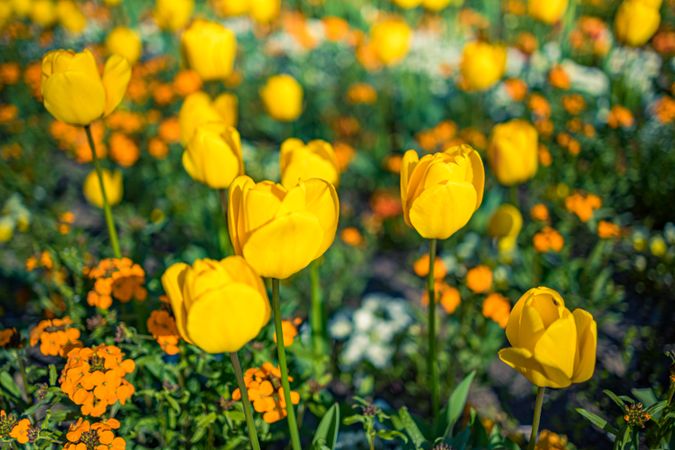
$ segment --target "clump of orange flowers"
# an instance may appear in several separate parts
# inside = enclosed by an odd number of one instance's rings
[[[631,127],[634,123],[634,118],[630,110],[624,107],[619,105],[613,106],[608,115],[607,120],[608,126],[612,128],[627,128]]]
[[[549,77],[549,83],[554,87],[563,90],[568,90],[571,86],[571,82],[570,78],[568,74],[561,65],[555,65],[549,72],[548,79]]]
[[[122,302],[126,303],[133,299],[141,301],[145,300],[147,296],[147,291],[144,286],[145,282],[145,272],[141,266],[132,262],[129,258],[124,257],[122,258],[110,258],[102,260],[98,265],[90,269],[85,273],[90,279],[95,280],[93,289],[87,294],[87,301],[89,305],[103,309],[107,309],[111,306],[113,298]]]
[[[72,327],[72,320],[67,316],[62,319],[43,320],[35,327],[30,331],[29,341],[31,346],[35,346],[39,344],[41,354],[48,356],[67,356],[69,352],[75,348],[81,347],[82,343],[79,341],[80,335],[80,330],[76,328]]]
[[[435,299],[437,304],[438,302],[447,314],[452,314],[461,303],[461,295],[458,289],[445,282],[436,279],[434,286],[435,286]],[[425,291],[422,296],[421,304],[426,307],[429,303],[428,293]]]
[[[564,450],[568,448],[568,440],[566,436],[558,434],[548,430],[542,430],[539,436],[537,444],[535,447],[535,450]]]
[[[568,211],[575,214],[583,222],[587,222],[592,218],[594,211],[602,206],[602,201],[597,195],[591,194],[585,194],[580,192],[576,192],[565,199],[565,206]]]
[[[530,215],[533,219],[538,221],[547,222],[550,218],[548,209],[545,204],[540,203],[536,203],[530,210]]]
[[[425,254],[415,261],[413,265],[413,269],[416,275],[422,277],[428,276],[429,270],[429,254]],[[439,257],[434,260],[434,273],[433,275],[435,280],[443,279],[447,274],[447,269],[444,263]]]
[[[249,398],[256,412],[262,413],[264,421],[271,424],[280,420],[286,417],[286,406],[283,389],[281,385],[281,373],[278,367],[273,366],[271,363],[267,362],[258,368],[251,368],[246,371],[244,375],[244,380]],[[300,399],[298,392],[291,391],[290,396],[292,404],[298,404]],[[238,388],[233,391],[232,397],[236,402],[241,399],[241,390]],[[289,383],[294,378],[288,377]]]
[[[511,308],[509,300],[499,293],[491,293],[484,299],[482,307],[482,314],[487,318],[489,318],[498,324],[501,328],[505,328],[510,314]]]
[[[468,288],[475,293],[485,293],[491,289],[493,281],[493,276],[492,271],[487,265],[480,265],[468,270],[466,277],[466,283]]]
[[[134,371],[136,365],[132,359],[125,359],[122,351],[116,346],[102,344],[92,348],[80,348],[72,350],[68,355],[68,360],[62,372],[60,379],[61,390],[76,404],[80,406],[81,414],[97,417],[103,415],[108,407],[118,402],[125,404],[135,391],[134,386],[125,379],[126,375]]]
[[[541,253],[552,252],[560,252],[564,245],[564,238],[559,232],[550,226],[546,226],[533,237],[533,244],[536,250]]]
[[[123,438],[115,435],[114,431],[120,427],[120,422],[116,419],[112,418],[99,422],[91,423],[87,420],[80,418],[75,423],[70,426],[66,436],[67,442],[62,449],[67,450],[86,450],[90,449],[103,450],[124,450],[127,444]]]
[[[17,328],[7,328],[0,330],[0,348],[18,347],[20,344],[20,336],[16,329]]]
[[[621,236],[621,227],[618,225],[607,221],[601,220],[598,224],[597,232],[598,236],[602,239],[606,239],[617,238]]]
[[[53,262],[51,255],[48,251],[42,251],[38,256],[32,255],[26,259],[25,266],[27,271],[31,272],[39,268],[50,270],[54,267]]]
[[[16,415],[12,414],[7,414],[4,410],[0,410],[0,439],[9,437],[15,439],[20,444],[25,444],[29,442],[30,438],[29,433],[31,430],[31,424],[30,420],[25,418],[18,421]]]
[[[178,344],[180,339],[175,320],[173,316],[165,309],[161,309],[152,311],[147,321],[147,326],[150,333],[160,346],[163,351],[169,355],[177,355],[180,351]]]
[[[282,328],[284,347],[288,347],[292,345],[296,336],[298,335],[298,328],[302,321],[300,318],[297,317],[292,320],[282,320]],[[276,334],[274,334],[273,337],[274,342],[276,343]]]

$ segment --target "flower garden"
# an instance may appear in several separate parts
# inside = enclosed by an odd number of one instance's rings
[[[0,448],[91,450],[154,449],[539,449],[675,449],[675,215],[672,210],[675,197],[675,1],[667,0],[0,0]]]

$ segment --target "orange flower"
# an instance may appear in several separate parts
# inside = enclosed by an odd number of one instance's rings
[[[9,328],[0,330],[0,348],[18,347],[20,344],[20,336],[15,328]]]
[[[162,140],[158,138],[151,138],[148,144],[148,153],[152,156],[157,159],[165,159],[169,152],[169,148],[167,144]]]
[[[504,83],[504,87],[511,98],[515,101],[521,101],[525,98],[528,88],[527,84],[521,79],[516,78],[507,79]]]
[[[19,81],[21,72],[20,65],[16,62],[8,62],[0,65],[0,84],[5,85],[14,85]]]
[[[440,280],[436,280],[434,285],[435,293],[435,300],[437,304],[440,304],[444,311],[448,314],[452,314],[461,303],[461,295],[458,289]],[[428,306],[429,302],[428,292],[426,291],[422,294],[421,303],[424,307]]]
[[[175,320],[168,311],[164,309],[152,311],[147,321],[147,326],[149,331],[153,337],[158,343],[163,351],[169,355],[177,355],[180,351],[178,344],[180,339]]]
[[[179,121],[177,117],[173,117],[164,120],[160,123],[158,133],[161,139],[168,143],[176,143],[180,142],[181,132],[180,125]]]
[[[488,291],[492,288],[493,276],[491,269],[485,265],[479,265],[469,270],[466,276],[467,287],[475,293],[483,293]]]
[[[401,169],[402,163],[402,156],[398,154],[396,155],[391,155],[387,156],[385,160],[384,167],[390,172],[397,174],[399,174]]]
[[[40,351],[43,355],[50,356],[64,356],[68,355],[70,351],[83,345],[79,340],[80,336],[80,330],[76,328],[71,328],[72,320],[67,316],[62,319],[43,320],[29,332],[29,342],[31,346],[40,345]]]
[[[421,277],[425,277],[428,276],[429,270],[429,254],[424,254],[414,262],[413,267],[415,274]],[[434,280],[442,280],[447,274],[447,269],[443,261],[439,258],[435,258],[434,263]]]
[[[105,119],[109,129],[122,131],[123,133],[132,134],[141,131],[143,128],[144,122],[143,118],[140,114],[123,110],[116,110]]]
[[[119,421],[113,418],[108,419],[100,422],[91,423],[87,420],[80,418],[75,423],[70,426],[66,436],[68,441],[63,448],[65,450],[86,450],[91,448],[98,450],[123,450],[127,447],[124,439],[115,435],[113,430],[119,429],[120,425]]]
[[[263,414],[263,420],[270,424],[278,421],[286,417],[286,406],[283,389],[281,386],[281,374],[279,368],[274,366],[270,363],[266,362],[259,368],[251,368],[246,371],[244,375],[244,380],[249,398],[253,405],[255,411]],[[299,403],[300,397],[297,392],[291,390],[290,395],[291,401],[294,405]],[[238,388],[233,391],[232,399],[236,401],[241,400],[241,390]],[[288,378],[289,382],[293,380],[290,376]]]
[[[339,142],[335,142],[333,146],[337,163],[338,168],[340,172],[344,172],[348,167],[354,158],[356,154],[356,150],[350,145],[344,142],[337,141]]]
[[[516,47],[522,52],[527,55],[531,55],[536,51],[538,46],[538,42],[534,34],[527,32],[522,32],[518,35]]]
[[[549,72],[548,78],[551,85],[556,88],[563,90],[568,90],[571,85],[571,81],[569,76],[562,66],[556,64]]]
[[[634,118],[630,110],[624,107],[619,105],[614,105],[610,111],[607,119],[608,125],[612,128],[627,128],[631,127],[634,123]]]
[[[327,40],[335,42],[341,41],[347,37],[349,33],[349,23],[343,19],[338,17],[332,16],[327,16],[322,19],[324,27],[324,33]]]
[[[530,216],[535,220],[545,222],[549,222],[549,212],[547,207],[543,203],[538,203],[533,206],[530,210]]]
[[[482,312],[485,317],[491,319],[498,324],[501,328],[505,328],[509,317],[511,308],[509,300],[499,293],[491,293],[484,299],[482,307]]]
[[[582,222],[586,222],[592,218],[594,211],[602,206],[601,198],[593,194],[583,194],[579,192],[576,192],[565,199],[565,206],[568,211],[577,215]]]
[[[597,232],[598,236],[602,239],[606,239],[617,238],[621,236],[621,226],[617,225],[610,222],[601,220],[598,224]]]
[[[184,97],[201,89],[202,85],[202,80],[198,73],[193,70],[186,69],[180,71],[175,77],[173,83],[174,91],[180,96]]]
[[[375,89],[370,84],[361,82],[359,83],[355,83],[349,86],[346,95],[348,101],[353,104],[373,104],[377,99],[377,93]]]
[[[60,234],[66,234],[70,232],[71,225],[75,222],[75,214],[71,211],[65,211],[59,215],[59,219],[58,230]]]
[[[584,98],[579,94],[571,94],[563,96],[562,100],[563,106],[568,113],[573,115],[577,115],[585,109],[586,105]]]
[[[298,333],[297,327],[301,324],[302,320],[300,318],[296,318],[292,320],[282,320],[282,331],[283,335],[284,347],[288,347],[293,344],[294,340]],[[276,334],[274,334],[273,337],[274,342],[276,343]]]
[[[550,117],[551,112],[551,108],[549,102],[542,96],[538,94],[532,94],[529,99],[528,105],[535,115],[543,119]]]
[[[123,167],[129,167],[135,164],[135,162],[140,158],[140,150],[133,140],[123,134],[115,132],[110,138],[110,155],[112,159]]]
[[[556,252],[560,252],[564,245],[564,239],[560,233],[551,227],[546,226],[533,237],[533,245],[538,252],[543,253],[551,251]]]
[[[111,306],[113,298],[125,303],[129,302],[132,298],[141,301],[145,300],[147,296],[147,291],[144,287],[145,279],[145,272],[141,266],[132,262],[129,258],[110,258],[102,260],[97,266],[87,271],[86,274],[90,279],[95,280],[94,287],[87,295],[87,301],[89,305],[103,309],[107,309]]]
[[[546,146],[542,144],[540,144],[538,150],[538,159],[540,164],[545,167],[549,167],[552,163],[552,157],[550,152]]]
[[[347,227],[342,230],[340,234],[340,239],[348,245],[355,247],[359,247],[359,246],[363,245],[364,241],[363,237],[359,231],[356,227]]]
[[[82,414],[97,417],[103,415],[108,407],[119,401],[123,406],[135,391],[134,386],[124,377],[135,370],[135,364],[133,360],[124,358],[122,351],[116,346],[102,344],[92,348],[78,348],[71,351],[68,355],[68,360],[61,374],[60,381],[61,389],[76,405],[80,405]]]
[[[397,216],[401,214],[402,208],[399,195],[395,195],[387,191],[381,190],[374,193],[371,199],[371,206],[374,213],[378,218],[384,219]]]
[[[663,124],[668,124],[675,121],[675,101],[672,97],[664,96],[654,104],[654,107],[653,107],[655,115],[659,121]]]
[[[19,420],[17,424],[13,426],[9,434],[10,437],[14,438],[17,442],[21,444],[25,444],[29,442],[29,432],[31,427],[31,423],[29,419],[24,418],[24,419]]]

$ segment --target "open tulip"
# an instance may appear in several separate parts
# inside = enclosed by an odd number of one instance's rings
[[[527,121],[518,119],[496,125],[493,129],[490,143],[487,154],[490,165],[500,183],[507,186],[511,186],[527,181],[536,174],[538,166],[538,134],[536,128]]]
[[[528,12],[530,16],[542,22],[549,24],[553,24],[559,21],[562,17],[568,5],[568,0],[528,0]]]
[[[159,27],[166,30],[177,31],[183,28],[189,21],[192,15],[194,8],[194,0],[156,0],[155,7],[153,13],[154,18]]]
[[[294,138],[289,138],[281,144],[280,159],[281,181],[286,188],[290,188],[294,186],[301,180],[306,180],[312,178],[319,178],[327,181],[337,186],[339,179],[339,171],[336,158],[335,153],[331,144],[322,140],[314,140],[304,144],[302,140]]]
[[[236,352],[248,342],[256,337],[269,320],[271,311],[265,288],[260,277],[241,256],[232,256],[219,261],[205,259],[195,261],[192,266],[182,263],[176,263],[169,267],[162,276],[162,284],[168,296],[175,316],[177,328],[182,338],[209,353]]]
[[[236,38],[234,33],[229,29],[218,23],[204,20],[195,20],[182,35],[182,47],[189,67],[196,71],[203,80],[215,80],[227,78],[232,73],[236,52]]]
[[[506,66],[506,51],[504,47],[483,42],[476,41],[466,44],[463,50],[460,65],[461,79],[461,83],[464,88],[469,91],[483,91],[488,89],[498,82],[504,74]]]
[[[409,51],[412,31],[408,25],[403,19],[397,18],[387,18],[374,24],[370,32],[372,46],[379,60],[386,65],[392,65],[397,63],[403,59]]]
[[[117,204],[121,201],[123,194],[123,186],[122,175],[120,171],[113,171],[103,170],[102,175],[103,183],[109,205],[113,205]],[[83,187],[83,192],[86,199],[92,204],[102,209],[104,205],[103,197],[96,171],[92,171],[86,176]]]
[[[140,58],[142,51],[142,44],[141,39],[137,32],[130,28],[124,27],[117,27],[110,32],[106,40],[106,45],[107,49],[110,54],[117,54],[126,58],[129,63],[133,65]]]
[[[529,290],[517,301],[510,315],[506,328],[507,338],[512,347],[499,350],[499,358],[504,362],[522,374],[533,384],[540,387],[565,388],[572,384],[586,381],[592,377],[596,360],[597,326],[591,314],[581,309],[577,309],[571,312],[566,308],[563,298],[555,290],[545,287],[537,287]]]
[[[469,220],[482,202],[484,186],[484,168],[479,154],[469,145],[460,145],[449,148],[442,152],[426,155],[420,160],[415,150],[408,150],[404,155],[401,170],[400,186],[403,211],[405,223],[412,227],[423,237],[429,239],[446,239],[464,226]]]
[[[302,181],[290,189],[270,181],[264,181],[256,184],[252,179],[246,176],[240,176],[234,180],[229,189],[228,222],[230,235],[236,254],[243,255],[246,260],[261,276],[284,279],[301,270],[323,254],[333,242],[338,224],[339,208],[338,196],[333,185],[326,181],[316,178]]]
[[[270,77],[260,91],[260,95],[267,111],[274,119],[282,121],[293,121],[299,117],[302,111],[303,93],[302,87],[292,76],[285,74]]]
[[[86,48],[83,52],[77,53],[66,50],[57,50],[47,53],[42,60],[42,69],[41,90],[45,107],[57,119],[72,125],[88,125],[99,118],[109,115],[119,104],[122,100],[131,76],[131,67],[124,57],[117,55],[112,55],[106,62],[102,78],[99,72],[94,55]]]
[[[659,10],[661,2],[660,0],[625,0],[618,8],[615,18],[614,26],[616,37],[622,42],[628,45],[636,47],[644,45],[654,34],[658,29],[661,19]]]
[[[219,189],[228,188],[234,179],[239,175],[243,175],[244,167],[239,134],[237,130],[223,124],[203,124],[198,126],[182,157],[182,162],[185,169],[192,178],[207,185],[212,188]]]
[[[229,126],[235,125],[226,119],[224,110],[222,115],[216,103],[212,102],[210,97],[204,92],[200,91],[191,94],[185,99],[179,112],[178,118],[180,130],[181,142],[186,146],[192,138],[195,131],[200,125],[209,123],[218,124],[225,122]]]

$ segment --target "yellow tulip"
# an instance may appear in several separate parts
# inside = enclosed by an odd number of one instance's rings
[[[270,77],[260,91],[261,98],[269,115],[275,119],[281,121],[293,121],[299,117],[302,111],[303,93],[302,87],[292,76],[285,74]]]
[[[566,308],[563,298],[555,290],[545,287],[537,287],[529,290],[517,301],[510,315],[506,328],[506,334],[511,347],[499,350],[499,359],[522,374],[533,384],[540,387],[565,388],[574,383],[581,383],[591,378],[594,372],[597,342],[597,326],[591,314],[581,309],[577,309],[571,312]]]
[[[465,225],[482,202],[484,187],[484,168],[479,154],[469,145],[460,145],[449,148],[442,152],[426,155],[420,160],[415,150],[409,150],[404,154],[401,169],[400,181],[402,208],[405,222],[419,233],[425,239],[446,239]]]
[[[463,86],[470,91],[480,91],[487,90],[499,81],[505,72],[506,64],[506,51],[504,47],[483,42],[474,41],[466,44],[463,50],[460,65]]]
[[[464,0],[423,0],[422,4],[424,8],[430,11],[436,12],[440,11],[445,8],[451,4],[453,4],[457,6],[462,4]]]
[[[559,21],[566,11],[568,4],[568,0],[528,0],[528,14],[535,19],[548,24],[553,24]]]
[[[191,266],[184,263],[173,264],[164,273],[161,280],[171,304],[179,333],[183,339],[209,353],[236,352],[248,342],[256,337],[270,319],[270,306],[264,285],[259,275],[239,256],[232,256],[219,261],[207,259],[198,260]]]
[[[5,216],[0,218],[0,243],[7,242],[13,237],[15,225],[14,219],[13,221],[11,217]]]
[[[195,20],[182,35],[182,46],[189,67],[196,71],[203,80],[212,80],[225,79],[231,74],[235,60],[237,44],[235,34],[229,29],[218,23],[204,20]]]
[[[491,139],[487,154],[490,165],[498,180],[503,185],[510,186],[527,181],[536,174],[538,166],[538,134],[536,128],[527,121],[517,119],[494,126]]]
[[[236,127],[238,119],[238,100],[235,94],[228,93],[223,93],[214,99],[213,106],[220,116],[223,121],[229,126]]]
[[[182,105],[178,116],[182,145],[187,145],[190,141],[195,131],[199,125],[210,123],[219,124],[223,122],[230,126],[234,125],[227,122],[213,104],[210,98],[205,92],[200,91],[191,94],[187,96]]]
[[[102,78],[99,72],[95,59],[90,50],[86,49],[79,53],[65,50],[57,50],[47,53],[42,60],[42,72],[41,89],[45,107],[55,118],[72,125],[87,125],[100,118],[109,115],[119,104],[122,100],[131,76],[131,68],[126,59],[118,55],[111,55],[106,62]]]
[[[78,35],[82,33],[86,27],[87,21],[79,6],[70,0],[60,0],[57,5],[57,15],[62,26],[65,29],[72,34]]]
[[[57,18],[57,12],[56,7],[52,0],[34,0],[31,5],[30,16],[31,21],[40,26],[45,28],[53,25]]]
[[[102,175],[104,187],[107,197],[108,203],[112,206],[120,202],[123,195],[123,183],[121,171],[113,171],[103,170]],[[103,209],[103,198],[99,182],[96,171],[91,171],[85,179],[83,189],[84,197],[93,205]]]
[[[249,0],[249,16],[255,21],[262,24],[271,22],[272,21],[279,16],[281,5],[281,0]]]
[[[132,65],[139,60],[142,53],[142,44],[141,39],[137,32],[127,27],[120,26],[113,29],[108,35],[106,42],[107,51],[111,54],[117,54],[124,57]]]
[[[156,0],[155,7],[153,14],[155,20],[159,27],[166,30],[177,31],[185,27],[192,15],[194,8],[194,0]]]
[[[412,9],[420,5],[422,1],[423,0],[392,0],[392,2],[401,8],[406,9]]]
[[[331,144],[322,140],[315,140],[311,141],[305,145],[301,139],[291,138],[284,141],[281,146],[280,155],[280,160],[281,182],[286,188],[290,188],[294,186],[301,180],[306,180],[312,178],[319,178],[327,181],[335,186],[339,184],[339,171],[335,153]]]
[[[10,0],[9,4],[10,3],[12,7],[13,11],[16,16],[20,18],[24,18],[28,16],[30,12],[32,5],[32,0]]]
[[[261,276],[284,279],[303,269],[327,250],[334,240],[339,216],[339,200],[334,186],[326,181],[317,178],[302,181],[290,189],[270,181],[256,183],[246,175],[235,179],[229,189],[228,227],[236,254],[243,255],[246,260]]]
[[[122,0],[104,0],[104,4],[105,4],[108,6],[116,6],[120,4]]]
[[[223,124],[215,126],[211,124],[203,124],[198,126],[182,157],[182,162],[185,169],[192,178],[209,186],[216,189],[227,189],[236,177],[244,174],[244,166],[238,130]]]
[[[215,11],[219,14],[226,16],[237,16],[242,15],[247,13],[249,9],[249,0],[213,0],[212,4]]]
[[[408,53],[412,36],[412,31],[408,25],[403,19],[397,18],[387,18],[378,22],[373,25],[370,32],[371,44],[378,59],[385,65],[393,65],[401,61]]]
[[[614,24],[615,34],[618,40],[630,46],[638,47],[644,45],[653,35],[657,31],[661,19],[659,9],[660,5],[660,1],[635,0],[625,0],[620,6],[616,14]]]
[[[503,204],[493,213],[488,224],[488,235],[494,238],[498,239],[498,247],[501,253],[510,253],[515,247],[518,236],[522,227],[523,220],[522,215],[518,209],[512,205],[508,204]]]

